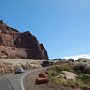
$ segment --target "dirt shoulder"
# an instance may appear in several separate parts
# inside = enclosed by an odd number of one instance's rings
[[[35,80],[37,77],[39,73],[46,71],[46,69],[45,68],[41,69],[40,69],[27,75],[24,79],[24,84],[25,90],[74,90],[68,87],[64,87],[59,85],[56,85],[52,83],[42,84],[38,84],[40,85],[35,84]]]

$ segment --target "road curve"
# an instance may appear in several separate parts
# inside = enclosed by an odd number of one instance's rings
[[[4,75],[0,76],[0,90],[22,90],[21,83],[21,76],[22,78],[23,74],[6,74],[8,75]]]
[[[8,79],[4,77],[0,77],[0,90],[14,90],[11,84],[8,80]]]
[[[48,68],[50,67],[43,68],[44,67],[40,68],[39,68],[31,71],[27,73],[22,76],[21,81],[22,90],[33,90],[28,87],[31,87],[27,85],[30,85],[30,81],[32,84],[32,85],[36,82],[31,81],[33,80],[33,78],[28,77],[31,76],[37,77],[37,73],[38,74],[45,71],[47,68]]]
[[[36,69],[25,71],[25,73],[19,74],[9,74],[0,76],[0,90],[27,90],[27,78],[31,73],[32,75],[36,73],[34,72],[40,72],[46,69],[47,68],[39,68],[37,69]]]

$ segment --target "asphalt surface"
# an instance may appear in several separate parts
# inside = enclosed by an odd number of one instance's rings
[[[34,74],[34,73],[42,70],[42,71],[47,68],[39,68],[37,69],[30,70],[28,71],[23,72],[25,73],[19,74],[13,74],[1,75],[0,78],[0,90],[26,90],[26,84],[27,86],[26,77],[30,74]],[[26,83],[23,83],[24,82]],[[23,86],[23,84],[24,84],[24,85]],[[25,87],[25,88],[24,89],[24,87]]]
[[[10,83],[6,78],[2,77],[0,79],[0,90],[13,90],[13,88]]]
[[[43,68],[40,68],[32,71],[26,75],[25,76],[23,79],[24,90],[37,90],[37,89],[38,88],[34,88],[35,86],[35,79],[37,78],[38,74],[43,72],[47,70],[45,69],[49,68],[47,67]],[[39,90],[40,90],[42,89],[38,89]],[[47,89],[46,88],[46,90],[47,90]]]
[[[21,83],[21,77],[24,75],[22,74],[9,74],[1,76],[0,77],[0,90],[22,90]]]

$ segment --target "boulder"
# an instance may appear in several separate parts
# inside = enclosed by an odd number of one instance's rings
[[[70,72],[66,71],[62,71],[62,75],[63,74],[65,79],[74,79],[75,80],[77,76],[75,73]]]

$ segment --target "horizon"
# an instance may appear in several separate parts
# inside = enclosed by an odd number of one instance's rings
[[[51,59],[56,58],[64,58],[73,57],[75,58],[79,56],[84,57],[88,57],[89,59],[90,51],[90,40],[89,42],[90,34],[89,36],[90,30],[90,13],[89,8],[90,10],[90,4],[89,6],[90,1],[88,0],[67,0],[69,1],[63,0],[41,0],[19,0],[11,1],[13,0],[4,1],[6,0],[1,0],[0,11],[1,11],[0,18],[2,20],[8,25],[20,31],[21,32],[29,31],[34,35],[36,36],[39,42],[44,44],[46,50],[47,50],[49,58]]]

